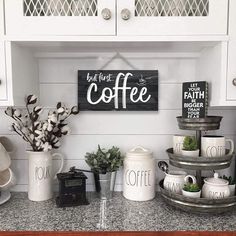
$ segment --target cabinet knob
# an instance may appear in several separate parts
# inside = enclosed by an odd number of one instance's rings
[[[111,14],[112,16],[111,10],[107,8],[104,8],[101,13],[104,20],[107,20],[111,19]]]
[[[232,83],[235,87],[236,85],[236,79],[235,77],[232,81]]]
[[[121,18],[124,20],[129,20],[131,16],[131,13],[129,9],[123,9],[121,12]]]

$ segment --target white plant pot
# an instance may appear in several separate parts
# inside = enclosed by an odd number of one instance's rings
[[[183,156],[192,157],[198,157],[199,155],[199,149],[196,150],[192,151],[190,151],[182,150],[181,153]]]
[[[200,198],[201,194],[201,190],[197,192],[189,192],[182,189],[182,194],[187,197],[196,198]]]
[[[235,196],[235,184],[231,185],[229,185],[230,192],[230,196]]]

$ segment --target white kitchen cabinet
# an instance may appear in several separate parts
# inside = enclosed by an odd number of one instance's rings
[[[4,36],[4,9],[3,0],[0,0],[0,38],[3,34]]]
[[[116,30],[115,24],[116,20],[115,5],[115,0],[7,0],[5,3],[6,31],[6,35],[114,35]]]
[[[5,54],[5,48],[4,41],[0,41],[0,103],[6,101],[7,99],[7,82],[6,71]]]
[[[118,28],[118,34],[121,35],[222,35],[227,34],[228,0],[154,0],[127,0],[125,1],[117,1]]]
[[[228,64],[227,83],[227,89],[226,100],[229,101],[234,101],[236,106],[236,2],[235,0],[231,0],[230,2],[229,21],[229,35],[228,54]]]
[[[5,41],[0,41],[0,77],[1,81],[0,88],[0,106],[11,106],[13,105],[20,106],[24,105],[26,95],[33,94],[31,93],[38,95],[39,93],[38,79],[37,75],[38,67],[35,59],[32,54],[31,50],[20,45],[17,45],[11,42]]]
[[[6,34],[9,35],[87,35],[126,35],[166,35],[227,35],[227,29],[228,5],[228,0],[131,0],[37,0],[5,0]]]

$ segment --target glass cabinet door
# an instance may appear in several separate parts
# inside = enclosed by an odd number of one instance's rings
[[[213,34],[218,35],[227,34],[228,0],[128,0],[124,1],[117,1],[118,7],[117,17],[118,19],[118,34],[123,35],[211,35]]]
[[[7,0],[5,4],[6,30],[8,35],[19,35],[17,34],[26,35],[115,35],[115,20],[116,16],[115,9],[115,0]]]

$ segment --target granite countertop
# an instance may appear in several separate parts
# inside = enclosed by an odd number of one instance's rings
[[[94,197],[94,194],[88,192],[88,198],[90,205],[67,208],[56,208],[55,199],[42,202],[33,202],[28,200],[27,193],[13,193],[11,200],[0,206],[0,231],[13,231],[17,230],[22,231],[26,230],[35,231],[100,231],[104,230],[115,231],[178,231],[186,230],[203,231],[207,230],[214,231],[236,231],[236,213],[235,211],[220,215],[210,215],[192,214],[175,209],[165,203],[158,193],[154,200],[146,202],[136,202],[127,200],[118,192],[114,194],[113,199],[109,201],[101,200]]]

